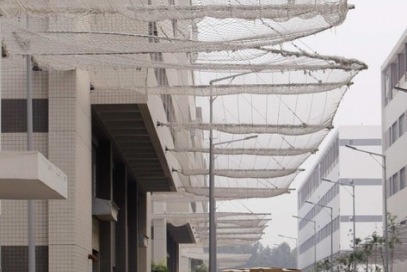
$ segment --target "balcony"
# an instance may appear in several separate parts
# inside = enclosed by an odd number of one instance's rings
[[[68,197],[67,180],[67,176],[57,167],[49,161],[38,151],[22,151],[18,152],[0,152],[0,199],[64,199]]]
[[[103,221],[117,221],[118,217],[118,209],[117,205],[113,202],[114,201],[97,198],[93,198],[92,205],[92,215]]]

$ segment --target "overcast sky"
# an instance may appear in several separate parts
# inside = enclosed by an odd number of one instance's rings
[[[342,125],[380,125],[381,121],[380,96],[380,76],[381,66],[407,27],[407,0],[389,0],[385,1],[375,0],[349,0],[348,4],[355,4],[355,9],[349,11],[344,23],[337,27],[307,38],[301,42],[297,41],[296,44],[305,49],[309,48],[321,54],[328,55],[334,55],[357,59],[364,62],[369,66],[368,70],[362,72],[355,77],[354,83],[344,97],[334,120],[335,127]],[[285,241],[294,246],[295,240],[278,237],[279,234],[297,238],[297,220],[291,216],[297,214],[297,192],[295,191],[290,194],[264,200],[252,200],[242,201],[239,205],[244,206],[254,212],[268,212],[272,214],[272,219],[261,242],[272,247]],[[309,172],[305,171],[293,181],[291,188],[297,188]],[[319,155],[318,153],[309,158],[303,168],[308,169]],[[333,134],[330,133],[325,141]],[[230,204],[220,204],[228,206]]]

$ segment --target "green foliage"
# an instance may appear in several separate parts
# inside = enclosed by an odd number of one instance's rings
[[[151,270],[153,272],[169,272],[169,270],[165,264],[164,261],[161,261],[161,262],[157,264],[153,262],[152,261]]]
[[[286,243],[282,243],[277,247],[271,248],[268,246],[264,246],[259,242],[250,245],[226,247],[219,248],[218,252],[223,253],[252,254],[247,262],[243,265],[236,268],[257,267],[273,267],[296,268],[297,266],[297,256],[296,249],[291,250],[290,246]]]
[[[384,264],[384,255],[385,239],[376,233],[378,232],[374,232],[363,240],[356,238],[355,242],[357,246],[356,250],[335,258],[333,263],[334,271],[347,272],[352,272],[353,266],[362,267],[364,272],[365,271],[381,272]],[[396,217],[389,214],[387,215],[388,225],[388,240],[390,260],[389,261],[389,271],[393,270],[391,265],[393,261],[394,252],[397,246],[401,244],[396,224]],[[331,265],[329,260],[325,260],[318,263],[319,272],[325,271],[329,271]]]
[[[208,267],[203,263],[204,264],[199,264],[192,266],[192,272],[208,272]]]

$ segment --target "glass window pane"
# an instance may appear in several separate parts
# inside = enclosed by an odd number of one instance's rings
[[[406,169],[404,166],[400,171],[400,190],[406,187]]]

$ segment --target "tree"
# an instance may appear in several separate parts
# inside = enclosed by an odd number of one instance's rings
[[[385,240],[382,236],[378,235],[377,232],[373,232],[372,234],[365,238],[363,242],[358,237],[355,241],[357,247],[356,250],[352,251],[335,258],[333,264],[336,271],[346,272],[350,272],[353,265],[359,266],[363,264],[365,267],[364,271],[372,271],[377,272],[382,271],[384,264],[385,256],[384,252]],[[402,244],[399,238],[398,229],[396,225],[396,216],[392,216],[390,213],[386,216],[389,224],[388,229],[389,233],[388,238],[389,253],[390,257],[389,264],[389,271],[392,272],[393,268],[392,264],[394,260],[394,253],[398,245]],[[319,271],[329,271],[329,260],[326,260],[318,263]]]
[[[295,268],[297,265],[297,258],[296,249],[291,250],[290,246],[286,243],[283,243],[276,247],[272,248],[268,246],[264,246],[259,242],[257,242],[249,246],[237,246],[225,247],[219,248],[218,253],[232,253],[247,254],[251,254],[251,256],[247,262],[239,268],[256,267],[272,267]]]
[[[161,262],[157,264],[153,262],[152,261],[151,270],[153,272],[169,272],[169,271],[163,260],[162,262]]]

